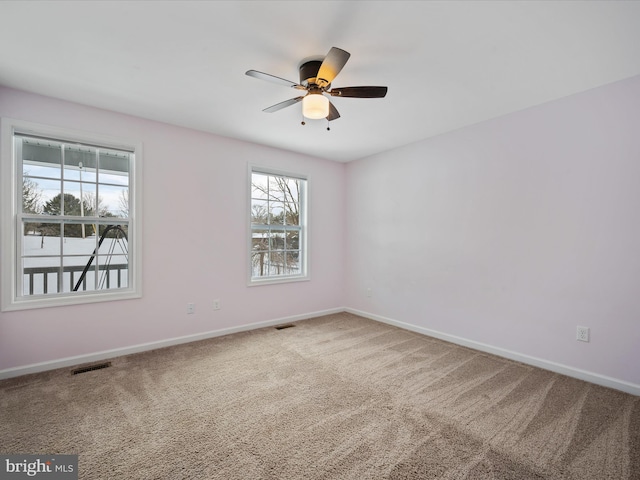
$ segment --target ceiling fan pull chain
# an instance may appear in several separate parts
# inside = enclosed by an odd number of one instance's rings
[[[330,131],[329,121],[327,118],[327,126],[326,130],[329,131]]]

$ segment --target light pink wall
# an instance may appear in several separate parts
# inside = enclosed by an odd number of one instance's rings
[[[640,76],[354,162],[347,165],[347,306],[365,312],[640,385]],[[591,343],[576,342],[576,325],[591,327]],[[366,297],[365,289],[372,288],[372,297]]]
[[[143,299],[4,313],[0,313],[0,370],[108,350],[331,309],[343,306],[344,165],[137,118],[8,89],[0,87],[0,116],[142,141],[144,150],[143,281]],[[246,287],[247,250],[247,163],[308,175],[310,184],[311,258],[311,281],[255,287]],[[186,315],[186,302],[196,303],[195,315]],[[221,299],[222,310],[213,311],[212,299]],[[2,252],[2,262],[9,260],[8,252]]]

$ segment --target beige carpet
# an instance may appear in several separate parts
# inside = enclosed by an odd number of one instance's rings
[[[79,453],[80,479],[436,479],[640,479],[640,398],[457,346],[345,313],[295,323],[296,327],[280,330],[268,328],[115,359],[112,367],[72,376],[69,368],[0,382],[0,453]]]

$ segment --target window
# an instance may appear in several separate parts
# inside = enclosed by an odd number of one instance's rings
[[[306,197],[307,181],[305,177],[280,173],[253,167],[251,171],[250,192],[250,285],[307,279],[306,224]]]
[[[138,178],[140,147],[134,144],[77,134],[70,132],[3,119],[2,130],[3,189],[2,198],[3,205],[2,220],[3,232],[2,241],[3,251],[12,252],[11,259],[3,257],[2,309],[9,310],[140,297],[140,264],[137,250],[140,234],[137,223],[138,193],[134,180]]]

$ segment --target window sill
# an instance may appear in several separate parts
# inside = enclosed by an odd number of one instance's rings
[[[289,283],[309,281],[310,279],[308,275],[304,276],[292,276],[288,277],[266,278],[252,279],[248,282],[248,286],[251,287],[264,285],[268,285]]]
[[[143,297],[140,292],[131,290],[126,290],[112,293],[93,293],[66,295],[57,295],[54,297],[48,297],[44,295],[25,298],[14,299],[13,301],[3,302],[2,309],[3,312],[55,307],[76,305],[134,299]]]

